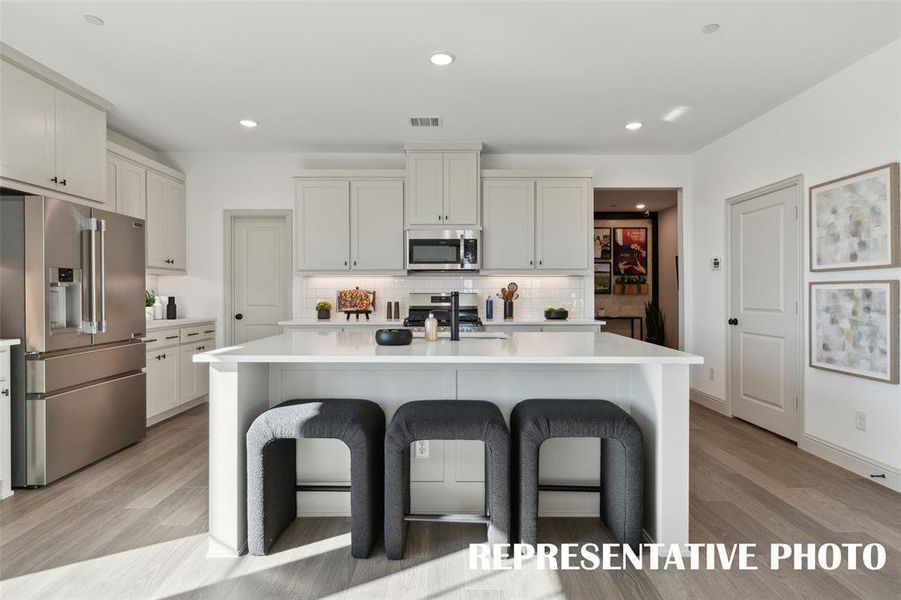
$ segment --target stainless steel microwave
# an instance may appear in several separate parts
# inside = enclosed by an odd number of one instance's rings
[[[406,230],[406,270],[411,271],[477,271],[480,267],[480,232],[476,230]]]

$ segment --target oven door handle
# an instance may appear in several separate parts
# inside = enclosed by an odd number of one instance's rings
[[[459,252],[459,265],[461,269],[465,269],[465,253],[464,249],[465,245],[465,235],[461,233],[460,237]]]

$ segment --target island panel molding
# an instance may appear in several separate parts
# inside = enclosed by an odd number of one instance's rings
[[[809,193],[810,215],[810,271],[833,271],[872,268],[887,268],[901,265],[901,194],[899,190],[899,163],[895,162],[859,172],[810,187]]]

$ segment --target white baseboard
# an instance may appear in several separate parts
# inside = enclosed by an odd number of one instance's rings
[[[901,471],[879,462],[867,458],[852,451],[828,442],[810,434],[803,434],[799,444],[801,449],[897,492],[901,492]],[[871,476],[884,474],[885,478]]]
[[[195,399],[153,416],[147,419],[146,426],[149,427],[172,417],[183,412],[207,402],[208,400],[208,395],[204,395]]]
[[[694,388],[690,388],[689,396],[691,400],[722,415],[732,417],[727,407],[725,400],[716,397],[701,391]]]

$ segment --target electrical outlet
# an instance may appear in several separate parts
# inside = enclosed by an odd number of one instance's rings
[[[414,457],[418,459],[425,459],[429,458],[429,440],[418,440],[414,442]]]
[[[862,431],[867,431],[867,414],[863,411],[854,411],[854,427]]]
[[[710,381],[714,381],[715,379],[715,369],[713,368],[709,368],[708,373],[709,382]]]

